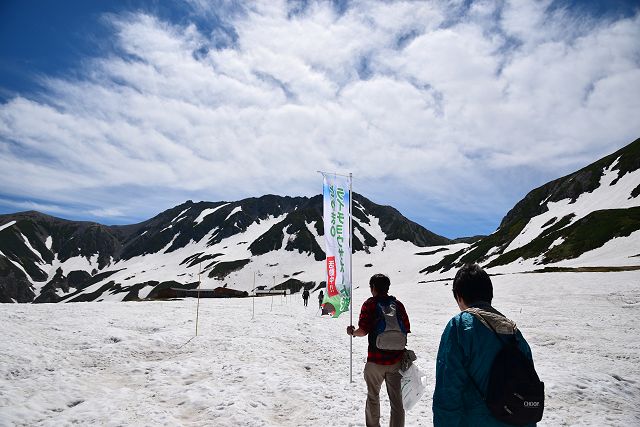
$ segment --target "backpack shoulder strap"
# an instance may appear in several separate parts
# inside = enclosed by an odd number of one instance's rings
[[[479,318],[479,320],[491,330],[501,343],[503,343],[503,341],[493,326],[477,311],[471,311],[467,309],[468,310],[463,310],[466,312],[474,316]]]
[[[492,331],[498,340],[504,347],[505,343],[495,329],[478,311],[474,310],[465,309],[464,312],[466,312],[477,318]],[[477,383],[473,377],[465,365],[465,370],[473,385],[476,390],[481,397],[483,401],[486,401],[486,396],[480,389]],[[514,335],[515,337],[515,330]]]
[[[464,312],[466,312],[477,318],[479,320],[487,327],[491,330],[499,341],[504,345],[505,341],[501,337],[491,323],[481,314],[479,310],[471,309],[465,309]],[[517,328],[514,324],[513,329],[513,339],[507,340],[507,342],[517,342]],[[498,314],[506,319],[506,317],[500,313],[496,313]]]
[[[481,390],[474,378],[469,371],[468,367],[464,364],[463,363],[463,367],[466,373],[472,384],[480,396],[483,401],[486,401],[486,396]],[[466,312],[475,317],[476,317],[476,314],[470,311],[466,310],[463,311]],[[486,324],[490,327],[486,321],[481,317],[481,321]]]

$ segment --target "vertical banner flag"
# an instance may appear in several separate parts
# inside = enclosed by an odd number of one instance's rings
[[[323,301],[323,314],[327,313],[337,317],[343,312],[348,311],[350,306],[352,286],[351,281],[351,244],[350,213],[350,178],[345,176],[339,176],[323,173],[323,209],[324,231],[326,246],[327,289]]]

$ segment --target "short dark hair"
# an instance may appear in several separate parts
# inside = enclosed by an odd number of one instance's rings
[[[453,282],[453,291],[454,297],[462,297],[467,305],[481,301],[491,303],[493,296],[493,288],[491,280],[489,276],[479,265],[475,264],[465,264],[457,272]]]
[[[375,289],[378,293],[383,295],[387,294],[390,286],[390,279],[386,275],[378,273],[373,275],[370,279],[369,283],[370,287]]]

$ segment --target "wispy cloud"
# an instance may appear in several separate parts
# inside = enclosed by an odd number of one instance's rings
[[[196,24],[167,22],[148,14],[109,15],[116,51],[90,60],[73,78],[44,80],[45,91],[29,99],[18,96],[0,106],[0,168],[5,196],[49,200],[52,204],[82,203],[97,216],[147,216],[186,198],[227,200],[267,193],[312,195],[319,192],[315,170],[353,171],[357,190],[376,201],[393,205],[438,232],[491,232],[464,224],[497,224],[504,213],[530,189],[605,155],[639,136],[640,96],[640,17],[595,20],[540,2],[479,1],[464,9],[459,1],[415,2],[358,1],[337,8],[330,2],[256,2],[242,10],[227,2],[190,2],[195,20],[216,17],[217,26],[206,31]],[[442,225],[456,211],[457,225]]]
[[[19,210],[36,210],[42,212],[48,212],[65,215],[72,214],[69,210],[61,206],[50,204],[45,204],[33,201],[27,200],[15,200],[0,198],[0,202],[2,205],[9,206],[13,207]]]

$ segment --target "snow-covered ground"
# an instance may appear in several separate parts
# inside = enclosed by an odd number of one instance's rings
[[[353,339],[353,383],[349,383],[349,338],[344,331],[349,322],[348,313],[337,319],[318,317],[316,294],[305,309],[299,293],[290,297],[200,300],[198,336],[194,339],[196,300],[153,302],[114,302],[59,304],[3,304],[0,315],[3,331],[0,343],[0,425],[110,425],[273,426],[364,425],[365,383],[361,375],[366,355],[366,338]],[[547,400],[543,425],[640,426],[640,271],[612,273],[563,273],[495,275],[495,306],[516,321],[531,345],[538,373],[546,384]],[[419,355],[418,363],[428,374],[429,387],[421,402],[407,415],[407,426],[431,426],[431,399],[434,383],[434,361],[442,329],[456,309],[448,282],[401,283],[391,270],[392,292],[405,303],[413,325],[408,345]],[[368,293],[367,286],[356,289],[354,319]],[[388,402],[383,390],[383,424],[388,423]]]

